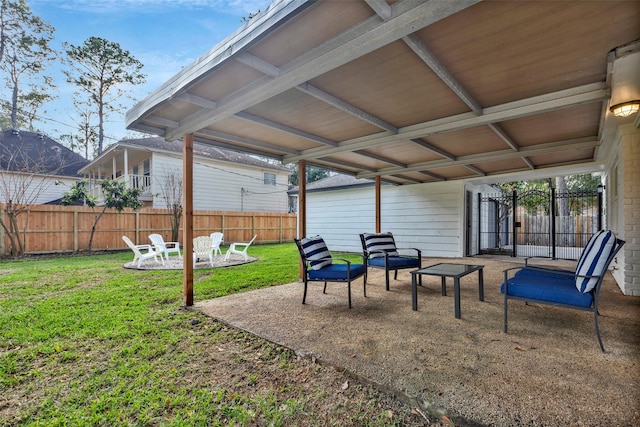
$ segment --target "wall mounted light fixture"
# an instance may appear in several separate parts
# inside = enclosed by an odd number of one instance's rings
[[[614,105],[610,107],[610,111],[617,117],[628,117],[636,113],[640,110],[640,100],[634,100]]]

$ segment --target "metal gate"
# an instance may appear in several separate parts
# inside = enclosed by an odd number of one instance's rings
[[[602,228],[602,187],[598,187],[598,191],[556,193],[555,189],[545,191],[533,190],[519,193],[516,191],[491,194],[479,194],[478,235],[478,254],[494,254],[526,257],[531,256],[548,257],[554,259],[577,259],[591,235]]]

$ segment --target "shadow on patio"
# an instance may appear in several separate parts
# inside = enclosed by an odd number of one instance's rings
[[[196,303],[195,308],[216,319],[346,371],[348,375],[370,382],[431,413],[445,413],[460,425],[640,425],[640,406],[637,397],[640,392],[640,298],[623,295],[609,274],[601,290],[600,325],[606,353],[601,352],[597,342],[592,313],[509,301],[509,334],[502,333],[503,300],[499,290],[503,269],[521,264],[518,260],[500,257],[456,259],[423,258],[423,267],[443,261],[484,265],[485,301],[478,301],[477,273],[461,278],[461,319],[454,319],[453,282],[447,281],[447,296],[440,296],[440,278],[423,276],[423,288],[418,288],[419,312],[411,311],[411,274],[402,270],[397,281],[392,280],[390,292],[385,291],[383,272],[370,269],[367,288],[367,298],[363,298],[361,278],[352,285],[353,309],[347,309],[346,284],[328,283],[327,294],[322,295],[322,284],[310,283],[306,306],[301,304],[303,284],[293,283]]]

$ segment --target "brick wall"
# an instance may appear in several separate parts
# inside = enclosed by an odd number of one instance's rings
[[[622,289],[624,294],[640,296],[640,129],[635,128],[633,132],[622,137],[622,181],[623,211],[624,237],[626,243],[622,250],[624,251],[624,284]]]

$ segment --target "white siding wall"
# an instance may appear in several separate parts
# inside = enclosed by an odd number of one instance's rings
[[[0,203],[5,203],[7,198],[15,197],[15,195],[23,191],[22,187],[26,185],[27,189],[21,197],[20,203],[43,204],[56,200],[62,197],[64,193],[70,189],[71,185],[80,179],[49,176],[37,176],[14,174],[3,172],[0,181]],[[60,185],[55,185],[56,180],[60,182]]]
[[[398,187],[382,186],[381,230],[393,232],[398,247],[417,247],[423,251],[423,256],[452,257],[463,257],[464,187],[462,181],[428,184],[418,184]],[[318,234],[323,236],[331,250],[353,251],[358,252],[362,250],[358,234],[375,231],[375,191],[373,187],[364,188],[311,193],[307,194],[307,236]]]
[[[288,207],[287,196],[287,174],[273,170],[253,168],[240,165],[220,162],[206,162],[196,158],[194,162],[193,174],[194,186],[193,203],[196,210],[247,211],[270,212],[287,212]],[[176,173],[182,176],[182,162],[181,158],[158,154],[153,154],[151,167],[153,194],[158,196],[154,197],[153,208],[167,208],[162,194],[162,188],[167,174]],[[276,173],[276,186],[264,185],[263,178],[264,172]]]
[[[365,188],[307,193],[307,236],[322,235],[331,251],[362,252],[359,234],[363,232],[375,231],[375,199],[374,187]]]

